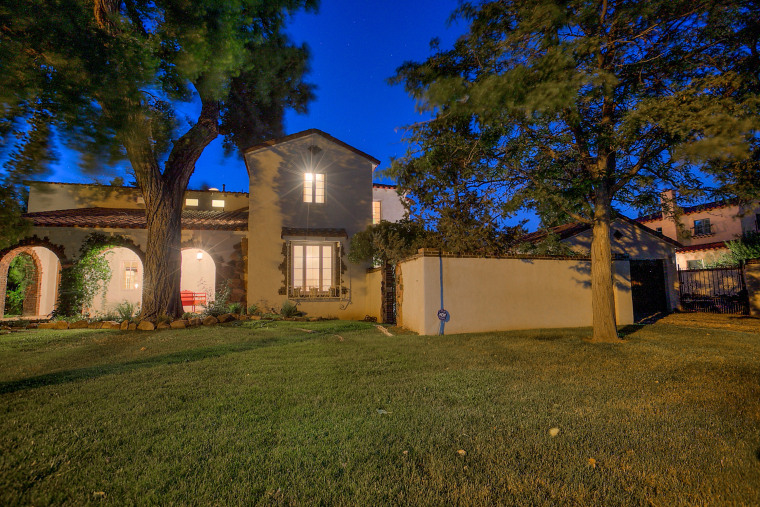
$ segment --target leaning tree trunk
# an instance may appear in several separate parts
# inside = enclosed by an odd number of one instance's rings
[[[183,313],[180,297],[181,246],[181,214],[184,189],[172,189],[171,184],[164,184],[160,189],[151,189],[151,193],[143,192],[146,205],[147,230],[149,240],[146,245],[142,299],[142,317],[150,319],[165,315],[176,317]]]
[[[611,205],[602,190],[596,198],[592,232],[591,259],[592,318],[593,331],[592,342],[616,342],[620,341],[617,333],[613,284],[612,260],[610,235],[611,213]]]

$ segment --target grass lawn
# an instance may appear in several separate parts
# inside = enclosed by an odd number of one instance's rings
[[[550,330],[443,336],[383,335],[370,324],[346,322],[239,323],[222,327],[158,332],[72,331],[29,331],[0,336],[0,504],[98,503],[287,504],[654,504],[760,504],[760,334],[663,322],[633,331],[622,345],[592,345],[583,341],[589,330]]]

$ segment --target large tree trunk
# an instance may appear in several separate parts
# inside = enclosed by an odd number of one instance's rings
[[[149,239],[146,246],[142,298],[142,317],[151,319],[164,315],[172,317],[180,316],[183,311],[180,298],[181,244],[181,213],[184,194],[184,188],[172,188],[171,184],[166,183],[157,188],[147,188],[143,190],[146,207],[147,229]]]
[[[592,342],[616,342],[620,341],[617,333],[613,284],[612,261],[610,235],[611,211],[611,205],[604,189],[598,191],[595,206],[592,232],[591,257],[592,320],[593,330]]]

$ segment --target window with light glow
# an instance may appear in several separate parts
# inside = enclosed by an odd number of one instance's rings
[[[123,278],[123,284],[122,288],[125,290],[134,290],[138,288],[137,275],[138,264],[137,261],[124,261]]]
[[[381,201],[373,201],[372,214],[372,223],[374,224],[378,224],[381,220]]]
[[[304,173],[303,203],[324,203],[325,193],[325,175],[321,173]]]
[[[212,200],[212,207],[217,208],[224,208],[225,204],[225,201],[223,200]]]
[[[199,200],[197,199],[191,198],[187,198],[185,202],[185,205],[188,206],[198,206],[199,204]]]
[[[294,243],[291,248],[291,297],[337,296],[337,290],[334,286],[335,282],[333,265],[335,257],[336,243]]]

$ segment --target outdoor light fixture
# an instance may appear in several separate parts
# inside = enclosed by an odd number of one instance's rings
[[[138,283],[135,283],[134,286],[135,289],[138,289],[139,285]]]
[[[203,257],[203,253],[200,251],[199,251],[196,256],[197,260],[201,261]]]

